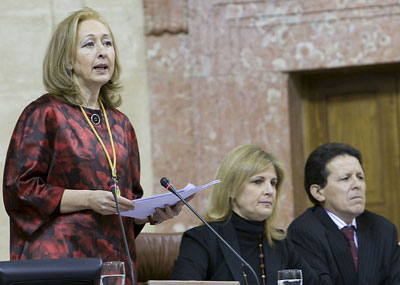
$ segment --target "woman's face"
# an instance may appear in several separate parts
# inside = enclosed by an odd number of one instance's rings
[[[274,208],[276,193],[276,186],[278,182],[277,175],[274,166],[271,164],[267,169],[251,177],[244,184],[243,188],[233,200],[233,211],[244,219],[254,221],[262,221],[267,219],[271,214]]]
[[[74,74],[75,74],[81,87],[85,87],[91,91],[98,92],[101,86],[107,83],[111,78],[114,70],[115,54],[112,38],[108,29],[105,25],[95,20],[91,19],[82,22],[78,25],[76,49],[76,56],[72,65]]]

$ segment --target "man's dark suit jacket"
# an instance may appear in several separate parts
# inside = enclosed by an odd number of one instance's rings
[[[329,275],[331,280],[332,284],[345,285],[359,285],[400,284],[400,257],[397,231],[395,226],[385,218],[376,214],[366,211],[356,218],[357,224],[358,250],[358,273],[356,272],[348,243],[343,235],[335,224],[322,207],[318,206],[308,209],[300,216],[292,222],[288,229],[288,236],[293,242],[297,250],[304,259],[313,267],[317,274],[325,276]]]
[[[178,280],[199,280],[240,281],[241,284],[245,284],[243,273],[242,262],[216,236],[205,226],[199,226],[185,232],[182,239],[178,259],[176,260],[171,279]],[[276,242],[276,246],[270,248],[264,238],[263,244],[264,254],[264,261],[266,272],[267,284],[277,284],[277,271],[283,269],[291,268],[303,270],[303,276],[304,284],[323,284],[315,273],[311,270],[310,266],[303,261],[295,250],[291,242],[286,240]],[[227,223],[211,223],[212,227],[240,254],[240,249],[233,223],[229,222]],[[256,284],[252,275],[247,272],[247,277],[249,284]]]

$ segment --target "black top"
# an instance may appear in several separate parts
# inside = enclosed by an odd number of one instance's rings
[[[259,255],[260,255],[259,248],[259,235],[264,235],[265,221],[257,222],[259,221],[249,221],[241,217],[233,212],[231,220],[236,232],[239,244],[240,251],[240,255],[250,264],[256,273],[259,279],[260,284],[262,284],[261,275],[261,269],[260,265],[261,263]],[[249,269],[245,268],[246,275],[250,275]]]
[[[239,281],[242,285],[246,284],[243,275],[243,269],[242,262],[210,229],[205,226],[199,226],[185,232],[182,238],[179,255],[170,278],[174,280],[190,280]],[[233,214],[231,220],[224,222],[214,222],[210,224],[213,228],[236,252],[241,253],[247,262],[253,266],[259,280],[261,279],[261,275],[260,262],[255,250],[258,243],[258,234],[264,225],[256,222],[255,223],[247,221]],[[317,276],[307,263],[305,263],[294,248],[292,243],[288,240],[275,241],[275,245],[270,248],[264,236],[263,241],[264,262],[267,284],[277,284],[277,271],[283,269],[302,269],[304,284],[310,285],[333,284],[328,282],[323,282],[321,276]],[[246,271],[249,284],[255,284],[253,275],[247,269]]]

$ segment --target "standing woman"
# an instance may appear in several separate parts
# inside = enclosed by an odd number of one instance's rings
[[[284,176],[284,170],[280,162],[269,153],[254,145],[244,145],[236,148],[226,155],[217,172],[216,179],[220,179],[221,183],[214,185],[210,198],[210,203],[206,216],[206,220],[250,265],[256,272],[259,284],[277,284],[277,271],[283,269],[303,269],[304,284],[321,284],[311,269],[299,256],[289,241],[285,239],[285,232],[275,228],[274,222],[277,217],[277,208]],[[185,232],[182,239],[180,250],[171,278],[181,280],[218,280],[223,281],[238,280],[242,285],[249,284],[257,284],[254,275],[242,263],[207,227],[202,225]]]
[[[43,80],[47,93],[28,105],[21,114],[12,136],[6,159],[3,186],[5,207],[10,218],[10,260],[79,257],[99,257],[105,261],[116,260],[128,261],[124,247],[113,194],[109,190],[110,183],[118,182],[118,200],[121,212],[135,208],[133,201],[144,194],[140,184],[140,166],[138,146],[135,132],[127,117],[115,108],[121,104],[119,79],[120,66],[114,37],[109,27],[93,9],[85,8],[73,13],[58,25],[51,38],[43,64]],[[131,256],[135,256],[135,238],[148,220],[123,219]],[[160,222],[174,216],[179,212],[182,205],[178,204],[171,208],[160,209],[149,219],[153,222]],[[128,276],[127,285],[131,282]]]

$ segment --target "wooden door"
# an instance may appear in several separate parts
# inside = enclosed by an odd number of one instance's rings
[[[314,148],[321,144],[328,142],[342,142],[347,143],[360,150],[363,156],[363,166],[366,174],[367,196],[366,209],[384,216],[400,227],[400,211],[398,205],[400,195],[399,130],[399,96],[398,77],[396,73],[378,73],[356,74],[340,73],[338,74],[324,74],[302,77],[301,81],[303,149],[303,162]]]

